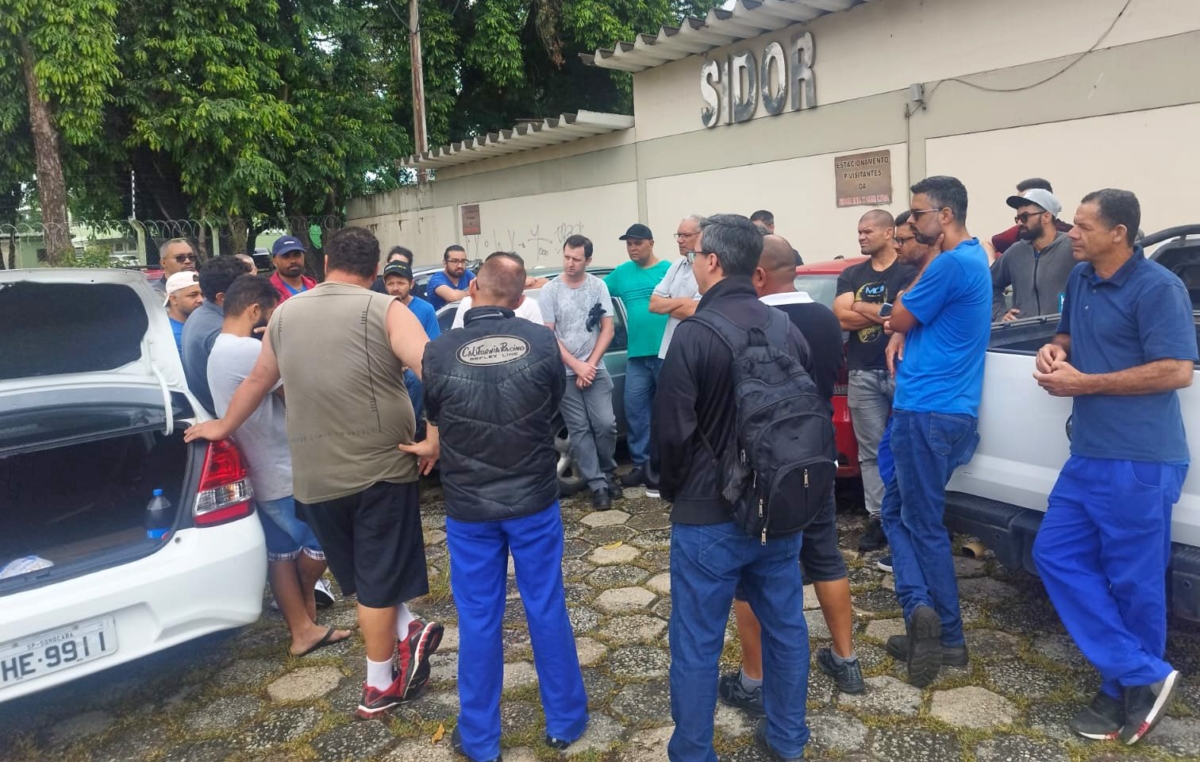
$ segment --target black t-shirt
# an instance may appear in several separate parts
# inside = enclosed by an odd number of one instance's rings
[[[896,261],[886,270],[877,273],[869,260],[843,270],[837,281],[837,296],[853,292],[856,301],[862,301],[873,304],[894,303],[898,292],[907,286],[916,275],[916,269]],[[848,365],[851,370],[876,369],[886,369],[885,352],[889,338],[884,333],[882,326],[873,323],[865,328],[849,332]]]
[[[824,305],[813,301],[805,294],[792,292],[764,297],[762,301],[786,313],[808,342],[811,355],[811,375],[819,393],[826,399],[831,401],[835,384],[844,361],[843,350],[843,334],[838,320],[832,311]]]

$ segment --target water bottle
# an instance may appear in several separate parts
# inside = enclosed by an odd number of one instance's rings
[[[145,509],[144,523],[147,538],[155,540],[161,539],[169,530],[172,522],[171,510],[171,504],[168,499],[164,497],[162,489],[154,489],[152,498]]]

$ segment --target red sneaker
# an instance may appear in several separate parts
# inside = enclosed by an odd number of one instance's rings
[[[379,716],[403,702],[406,691],[406,673],[401,671],[390,686],[382,691],[371,687],[364,682],[362,696],[356,714],[359,718],[370,719]]]
[[[430,677],[430,657],[436,653],[444,633],[444,627],[440,623],[415,620],[410,623],[407,637],[397,643],[398,664],[401,677],[405,679],[405,689],[402,700],[407,701],[417,698],[427,685]]]

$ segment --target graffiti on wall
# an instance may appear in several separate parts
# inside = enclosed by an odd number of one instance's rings
[[[528,266],[551,266],[559,264],[561,248],[564,241],[571,236],[584,233],[584,224],[580,222],[564,222],[552,227],[539,223],[526,230],[496,229],[485,230],[481,235],[467,237],[463,243],[470,258],[481,259],[495,251],[512,251],[520,254]]]

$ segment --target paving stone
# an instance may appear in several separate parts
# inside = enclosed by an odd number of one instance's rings
[[[598,595],[594,602],[596,606],[605,611],[612,613],[643,610],[653,602],[656,596],[648,590],[638,587],[626,587],[606,590]]]
[[[808,713],[807,720],[811,733],[808,747],[818,752],[848,753],[861,749],[865,744],[868,732],[867,726],[852,716],[845,713],[828,710],[819,710]]]
[[[316,708],[309,706],[292,708],[276,709],[266,715],[265,719],[249,728],[238,740],[239,747],[248,752],[261,752],[278,745],[290,742],[312,730],[320,719],[320,714]]]
[[[1033,638],[1032,646],[1035,652],[1066,668],[1084,670],[1091,669],[1091,665],[1079,650],[1070,636],[1065,634],[1049,634]]]
[[[638,557],[641,552],[637,548],[630,545],[623,544],[614,548],[603,546],[595,548],[587,560],[596,565],[626,564]]]
[[[670,571],[670,554],[669,550],[661,549],[648,549],[644,550],[639,560],[639,564],[646,568],[650,569],[653,573]]]
[[[1061,677],[1028,663],[1016,659],[992,663],[986,668],[985,675],[998,692],[1013,698],[1040,699],[1046,698],[1058,688],[1061,682]]]
[[[1003,735],[983,741],[975,749],[975,762],[1069,762],[1070,756],[1059,744],[1036,741],[1023,736]]]
[[[574,743],[564,752],[567,757],[573,757],[589,752],[605,752],[620,740],[625,732],[625,727],[604,714],[592,713],[588,727],[583,736]]]
[[[564,542],[563,551],[563,556],[565,559],[576,558],[580,558],[591,552],[593,548],[592,544],[581,537],[567,540]]]
[[[873,614],[897,616],[901,615],[901,608],[894,592],[881,589],[877,589],[853,595],[853,605],[856,609]]]
[[[1200,758],[1200,720],[1193,718],[1175,718],[1170,716],[1163,718],[1151,734],[1147,736],[1143,742],[1152,747],[1157,747],[1179,756],[1192,759]]]
[[[806,610],[813,610],[821,608],[813,585],[805,585],[802,590],[803,600],[803,608]]]
[[[661,595],[667,595],[670,591],[670,572],[664,572],[658,574],[646,581],[645,586],[655,592]]]
[[[539,723],[544,725],[542,706],[536,703],[528,701],[502,701],[500,706],[501,722],[501,733],[502,737],[528,733],[538,727]]]
[[[588,576],[587,581],[591,586],[602,589],[616,587],[625,587],[639,584],[648,577],[649,573],[639,567],[624,565],[604,566],[598,569]]]
[[[650,760],[662,760],[667,758],[667,747],[674,730],[673,724],[667,726],[648,730],[638,731],[632,734],[629,742],[618,759],[622,762],[646,762]]]
[[[195,731],[232,730],[245,723],[262,709],[262,702],[251,696],[230,696],[217,699],[206,706],[191,713],[184,719],[184,725],[189,729]]]
[[[756,725],[754,720],[740,710],[718,703],[714,717],[714,727],[725,739],[734,739],[751,735],[755,730]]]
[[[132,728],[122,733],[105,745],[92,751],[91,758],[94,762],[126,762],[132,760],[144,760],[152,753],[161,748],[163,737],[161,728],[154,726],[147,727],[142,726]]]
[[[657,530],[669,530],[671,526],[669,512],[655,511],[638,514],[626,522],[627,526],[640,531]]]
[[[930,709],[930,715],[952,726],[980,730],[984,730],[1012,724],[1018,716],[1018,709],[1009,700],[983,688],[975,686],[969,686],[948,690],[940,690],[933,693]]]
[[[337,668],[327,666],[300,668],[281,677],[267,686],[267,691],[273,701],[277,702],[310,700],[325,695],[335,689],[344,677]]]
[[[76,715],[63,721],[55,723],[51,728],[50,741],[54,746],[64,746],[102,733],[112,726],[116,720],[108,712],[96,710]]]
[[[455,754],[450,744],[449,736],[452,731],[447,729],[445,738],[435,745],[429,738],[423,738],[406,740],[382,758],[382,762],[457,762],[463,759]],[[504,759],[509,760],[508,750],[504,750]]]
[[[1022,639],[1010,634],[996,630],[967,630],[965,637],[970,658],[982,660],[1018,658],[1022,643]]]
[[[568,608],[568,618],[576,635],[592,631],[598,626],[601,618],[600,614],[588,607],[578,607],[572,606]]]
[[[162,758],[163,762],[222,762],[237,751],[236,746],[226,739],[215,739],[196,743],[182,744],[173,748]]]
[[[445,690],[434,692],[427,692],[409,706],[423,719],[430,719],[442,721],[450,720],[458,716],[460,707],[458,694],[456,690]]]
[[[894,593],[895,589],[895,583],[894,576],[890,574],[882,574],[882,577],[880,581],[880,588]]]
[[[669,622],[671,616],[672,606],[672,602],[669,595],[665,595],[650,609],[653,614]]]
[[[442,639],[437,651],[437,653],[446,653],[458,651],[459,645],[459,631],[457,627],[452,625],[444,625],[444,630]]]
[[[437,545],[446,541],[446,533],[439,529],[423,532],[424,542],[425,545]]]
[[[607,649],[604,645],[589,637],[577,637],[575,643],[579,662],[582,667],[589,667],[594,666],[600,662],[607,653]]]
[[[591,602],[597,592],[591,587],[585,583],[580,582],[564,583],[564,593],[568,606],[574,606],[585,605]]]
[[[878,729],[869,750],[880,759],[908,762],[945,762],[959,759],[961,755],[961,747],[958,738],[951,734],[931,732],[910,727],[902,727]]]
[[[630,646],[617,649],[610,653],[608,660],[609,671],[616,676],[631,678],[649,678],[666,677],[669,671],[670,659],[668,652],[664,649],[647,646]]]
[[[580,523],[590,527],[607,527],[625,524],[630,518],[629,514],[620,510],[608,510],[606,511],[596,511],[588,514],[581,519]]]
[[[1039,633],[1064,633],[1061,622],[1047,600],[1024,603],[1016,602],[1008,602],[1002,605],[989,606],[988,615],[995,628],[1010,632],[1020,632],[1027,635]]]
[[[240,659],[219,672],[215,677],[214,683],[220,687],[255,685],[260,684],[270,677],[282,671],[283,665],[277,660],[259,659]]]
[[[597,546],[602,546],[611,545],[618,542],[628,544],[631,539],[636,536],[636,531],[630,528],[623,526],[613,526],[609,527],[602,527],[588,530],[583,536]]]
[[[831,638],[831,634],[826,623],[822,612],[818,609],[814,610],[809,610],[804,612],[805,619],[807,623],[810,640],[827,640]]]
[[[660,726],[671,722],[669,683],[664,679],[641,684],[625,686],[610,703],[609,708],[630,725],[649,727]]]
[[[532,663],[524,661],[508,663],[504,664],[503,691],[531,685],[536,685],[538,681],[536,670]]]
[[[863,670],[872,670],[882,667],[890,667],[893,663],[892,657],[887,653],[884,647],[863,641],[854,643],[855,652]]]
[[[1083,703],[1044,703],[1033,705],[1027,712],[1025,722],[1032,729],[1052,739],[1063,741],[1073,741],[1079,738],[1069,729],[1069,722],[1079,710],[1083,708]]]
[[[643,549],[669,549],[670,545],[671,533],[669,529],[643,531],[629,541],[631,544]]]
[[[872,714],[914,716],[918,713],[921,703],[921,690],[890,676],[880,676],[865,678],[866,691],[860,695],[839,694],[837,698],[837,706]]]
[[[583,680],[585,689],[589,699],[589,704],[593,707],[606,705],[610,697],[618,691],[620,685],[603,671],[595,669],[583,670]]]
[[[564,580],[577,580],[585,577],[595,569],[593,565],[586,561],[579,559],[569,559],[563,561],[562,570]]]
[[[457,682],[458,662],[458,652],[448,653],[444,655],[439,652],[430,662],[431,666],[430,683]]]
[[[958,581],[960,599],[975,600],[988,603],[1001,602],[1018,598],[1022,596],[1021,590],[1010,584],[987,577],[980,577],[969,579],[962,579]]]
[[[614,617],[600,629],[599,633],[618,643],[651,643],[666,631],[668,623],[657,617],[639,614],[635,615]]]
[[[887,638],[898,635],[905,635],[907,631],[903,618],[897,618],[893,619],[880,619],[869,622],[864,632],[866,636],[874,638],[886,643]]]
[[[322,761],[337,762],[341,760],[360,760],[382,752],[396,740],[384,722],[354,722],[338,727],[316,738],[310,743]]]

